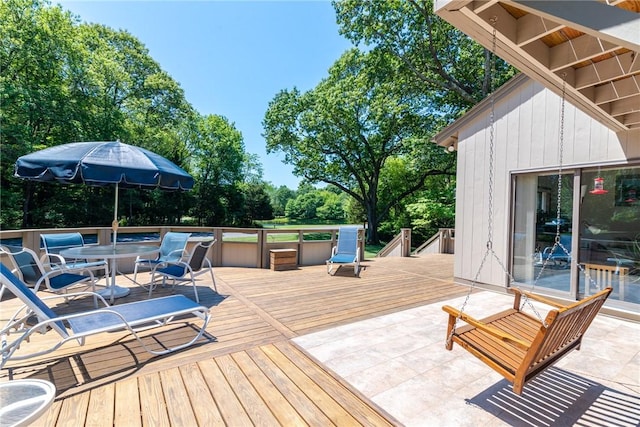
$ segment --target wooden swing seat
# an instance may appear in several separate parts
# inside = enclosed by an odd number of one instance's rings
[[[520,396],[525,384],[572,350],[579,349],[585,332],[613,289],[609,287],[580,301],[565,306],[543,297],[513,288],[514,298],[513,308],[501,312],[481,320],[477,320],[450,306],[444,306],[443,310],[449,313],[446,348],[451,351],[454,341],[500,374],[513,385],[513,391]],[[544,323],[520,310],[522,295],[539,302],[555,307],[548,312]],[[458,317],[467,324],[456,328],[452,335],[453,328]]]

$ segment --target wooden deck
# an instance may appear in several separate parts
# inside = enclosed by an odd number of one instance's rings
[[[50,380],[57,386],[57,397],[51,409],[35,425],[173,425],[178,426],[207,425],[365,425],[397,425],[395,420],[293,344],[291,338],[320,330],[463,295],[468,289],[452,284],[453,255],[429,255],[416,258],[385,258],[364,261],[360,277],[354,277],[352,268],[342,267],[333,277],[327,276],[325,266],[302,267],[287,271],[228,267],[215,269],[219,295],[214,292],[206,275],[200,276],[199,291],[201,304],[211,307],[212,319],[201,342],[187,349],[159,357],[152,357],[128,334],[104,334],[88,339],[83,347],[70,343],[53,353],[26,361],[10,363],[0,374],[0,382],[15,378],[38,378]],[[174,344],[193,332],[198,320],[185,319],[167,327],[144,334],[146,344],[158,346]],[[49,333],[32,339],[23,349],[44,347],[56,335]],[[6,321],[16,305],[16,299],[4,297],[0,321]],[[55,307],[60,311],[92,307],[89,302],[76,301]],[[146,292],[134,284],[131,295],[116,303],[146,298]],[[178,286],[175,291],[193,297],[191,286]],[[170,290],[161,288],[153,292],[155,296],[169,294]],[[122,279],[118,284],[126,285],[128,280]],[[443,332],[447,326],[443,315]]]

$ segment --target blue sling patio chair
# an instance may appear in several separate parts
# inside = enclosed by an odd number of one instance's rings
[[[158,256],[154,259],[148,259],[137,257],[135,261],[133,282],[137,283],[137,274],[140,267],[143,267],[152,270],[161,265],[165,265],[169,262],[178,262],[185,255],[187,243],[191,233],[173,232],[167,232],[164,236],[161,243]]]
[[[326,261],[327,269],[327,273],[330,274],[333,270],[334,265],[337,265],[336,270],[342,265],[349,264],[353,265],[354,269],[354,275],[358,277],[360,265],[360,252],[358,246],[358,227],[339,227],[337,245],[333,247],[331,257]]]
[[[90,261],[83,259],[68,259],[59,254],[60,252],[67,249],[85,246],[84,238],[80,232],[72,232],[69,233],[41,234],[41,240],[49,263],[53,269],[57,268],[77,270],[103,271],[105,277],[109,275],[107,260]]]
[[[197,243],[186,260],[180,260],[176,262],[169,261],[164,264],[159,265],[152,270],[152,276],[151,283],[149,287],[149,298],[155,286],[155,279],[156,275],[162,276],[162,285],[164,288],[167,278],[173,279],[173,286],[179,281],[190,281],[193,287],[196,302],[199,302],[199,298],[195,278],[200,275],[209,272],[211,276],[212,283],[216,292],[217,290],[213,269],[209,260],[206,256],[209,250],[217,240],[213,239]]]
[[[572,240],[570,234],[561,234],[557,244],[554,243],[552,246],[545,247],[543,251],[540,254],[537,263],[539,266],[545,263],[552,263],[557,266],[565,268],[569,268],[571,263],[571,250]]]
[[[177,295],[111,306],[99,295],[92,292],[80,292],[73,296],[92,295],[100,299],[105,307],[87,311],[63,315],[59,315],[44,302],[60,296],[40,298],[33,292],[3,264],[0,264],[0,283],[21,300],[24,305],[14,314],[0,331],[2,359],[0,369],[10,360],[22,360],[42,355],[54,351],[69,341],[77,341],[80,346],[84,345],[85,339],[90,336],[110,332],[127,331],[137,339],[145,350],[154,355],[164,354],[190,346],[204,334],[210,318],[209,309],[196,303],[182,295]],[[163,345],[161,350],[155,350],[144,344],[138,333],[142,331],[166,325],[174,319],[187,315],[195,316],[202,320],[202,325],[193,338],[184,343],[168,348]],[[26,343],[35,332],[46,333],[50,329],[60,335],[60,339],[44,351],[40,345],[29,352],[25,349],[17,353],[21,346],[27,347]],[[36,324],[31,326],[27,324],[27,320],[35,315],[38,319]],[[7,341],[10,333],[21,334],[12,341]]]
[[[0,253],[7,256],[13,268],[12,273],[17,275],[19,279],[33,287],[33,293],[37,292],[43,285],[47,290],[58,293],[65,292],[70,288],[77,285],[84,285],[95,291],[95,278],[90,270],[86,270],[82,268],[76,269],[61,269],[59,268],[51,269],[48,264],[43,263],[31,249],[8,245],[0,246]],[[0,299],[5,289],[3,286],[0,290]],[[82,274],[86,271],[88,275]]]

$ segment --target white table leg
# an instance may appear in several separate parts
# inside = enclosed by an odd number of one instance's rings
[[[120,287],[116,285],[117,266],[117,262],[116,258],[111,258],[111,278],[110,282],[106,288],[98,291],[99,294],[105,298],[109,297],[109,302],[113,303],[115,298],[120,298],[129,295],[130,289],[126,287]]]

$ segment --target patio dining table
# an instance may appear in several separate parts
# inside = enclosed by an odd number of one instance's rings
[[[0,427],[11,426],[28,426],[40,417],[50,406],[54,400],[56,392],[56,388],[54,384],[48,381],[39,379],[18,379],[0,383]]]
[[[124,258],[132,258],[143,255],[148,256],[158,252],[160,247],[136,244],[131,245],[128,244],[124,245],[89,245],[81,247],[70,248],[59,252],[64,258],[89,259],[101,259],[110,260],[111,279],[107,278],[107,288],[97,292],[104,297],[109,297],[111,303],[113,303],[115,298],[120,298],[128,295],[130,292],[129,288],[117,286],[116,281],[116,277],[119,271],[117,267],[117,260]]]

